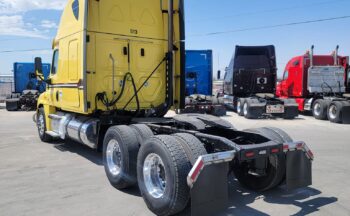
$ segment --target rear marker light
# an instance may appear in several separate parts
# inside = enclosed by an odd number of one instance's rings
[[[254,157],[255,153],[253,152],[248,152],[244,155],[249,158],[251,157]]]
[[[277,149],[273,149],[272,148],[271,153],[278,153],[279,151],[279,149],[275,148]]]

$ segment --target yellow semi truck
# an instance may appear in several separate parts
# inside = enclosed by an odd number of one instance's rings
[[[212,215],[226,208],[228,197],[228,173],[233,172],[240,183],[248,188],[259,191],[268,190],[285,183],[289,189],[303,187],[311,184],[311,162],[314,156],[304,142],[295,142],[282,130],[275,128],[262,128],[243,131],[236,130],[228,121],[208,115],[192,114],[179,115],[169,118],[163,116],[171,109],[180,109],[184,107],[185,93],[185,45],[184,0],[69,0],[63,12],[57,35],[53,41],[53,56],[51,72],[47,81],[47,90],[39,97],[36,118],[39,135],[42,141],[49,142],[55,139],[71,139],[95,149],[103,152],[103,160],[106,174],[112,186],[119,190],[138,185],[149,210],[158,215],[172,215],[183,211],[191,200],[191,215]],[[36,75],[42,77],[42,64],[40,58],[35,58]]]

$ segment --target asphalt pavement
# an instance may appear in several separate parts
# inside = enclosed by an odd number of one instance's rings
[[[99,215],[144,216],[153,215],[147,208],[137,188],[122,191],[118,191],[109,184],[104,172],[101,154],[86,147],[73,142],[57,142],[52,144],[42,143],[38,137],[36,127],[32,120],[33,112],[8,112],[0,106],[0,216],[34,215]],[[225,118],[233,124],[237,129],[243,129],[270,126],[281,128],[291,135],[296,140],[305,141],[312,149],[315,156],[313,164],[313,185],[307,188],[292,191],[288,191],[283,187],[264,193],[256,193],[243,189],[231,176],[229,186],[229,202],[230,206],[222,215],[330,215],[350,215],[350,189],[349,185],[350,173],[350,125],[340,125],[314,119],[309,116],[302,116],[294,120],[271,119],[261,120],[247,120],[230,112]]]

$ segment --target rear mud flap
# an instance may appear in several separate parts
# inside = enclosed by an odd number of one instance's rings
[[[290,151],[286,153],[286,159],[287,157],[286,166],[286,181],[287,189],[289,190],[293,190],[299,188],[306,187],[312,184],[312,162],[305,154],[305,152],[298,150],[294,151]]]
[[[6,110],[9,111],[18,111],[20,108],[20,99],[16,98],[12,99],[7,99],[6,102]]]
[[[285,111],[284,116],[288,118],[294,118],[298,117],[299,113],[298,106],[285,106]]]
[[[225,210],[228,206],[228,174],[229,166],[227,162],[225,163],[215,164],[209,165],[204,168],[193,186],[191,190],[191,216],[206,216],[217,215],[221,211]]]
[[[265,112],[266,114],[266,106],[264,105],[251,104],[249,108],[248,109],[248,113],[253,113],[257,116],[259,117],[263,115]]]
[[[342,122],[345,124],[350,124],[350,105],[346,106],[344,106],[342,110]]]

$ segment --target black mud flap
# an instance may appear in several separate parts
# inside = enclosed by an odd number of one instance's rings
[[[343,124],[350,124],[350,105],[346,106],[343,106],[342,111],[342,120]]]
[[[306,156],[304,152],[300,150],[296,151],[288,151],[286,157],[287,157],[286,170],[286,179],[287,189],[289,190],[293,190],[299,188],[306,187],[312,184],[312,161],[308,158]]]
[[[16,98],[12,99],[7,99],[6,102],[6,110],[9,111],[18,111],[20,108],[20,99]]]
[[[228,172],[229,168],[228,163],[220,163],[206,166],[199,176],[197,180],[193,186],[191,190],[191,216],[209,216],[216,215],[222,211],[226,210],[228,206]]]
[[[226,106],[220,105],[212,105],[212,111],[211,113],[212,115],[220,117],[221,116],[225,116],[227,115],[227,111],[225,107]]]

